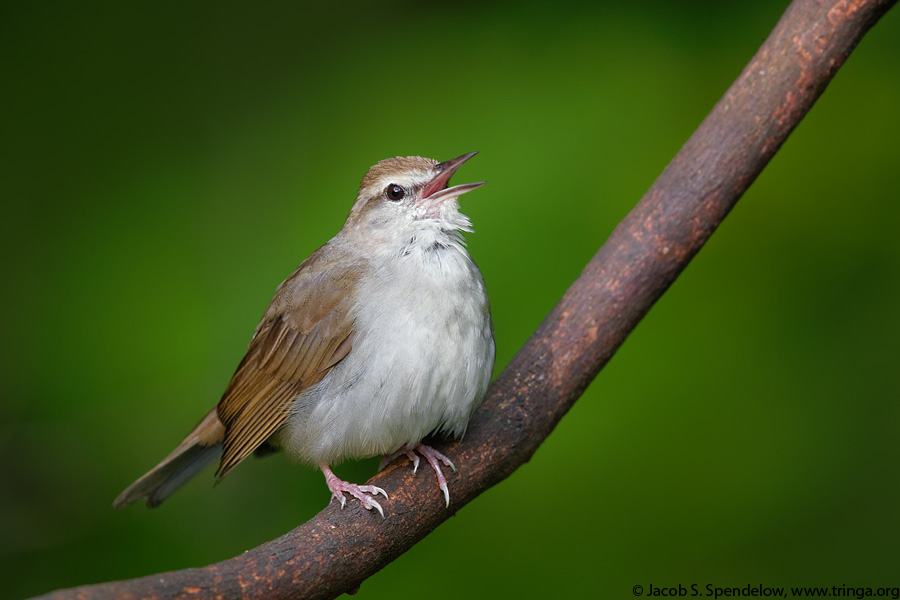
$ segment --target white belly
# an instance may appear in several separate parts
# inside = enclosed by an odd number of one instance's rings
[[[330,464],[346,458],[359,458],[392,452],[404,444],[414,444],[436,429],[458,436],[463,434],[470,416],[484,396],[493,368],[495,350],[486,289],[476,266],[461,248],[449,247],[403,256],[360,284],[356,306],[353,347],[349,355],[334,367],[329,375],[295,401],[293,413],[275,439],[288,455],[305,462]]]

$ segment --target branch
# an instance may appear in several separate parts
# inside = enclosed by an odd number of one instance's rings
[[[461,474],[451,481],[451,508],[446,510],[430,476],[415,477],[406,465],[391,465],[371,482],[392,491],[385,520],[353,503],[343,511],[333,504],[288,534],[231,559],[210,566],[54,592],[45,598],[62,599],[247,597],[252,598],[332,598],[349,591],[403,553],[466,504],[527,461],[641,319],[687,265],[812,106],[858,42],[897,0],[794,0],[750,63],[639,203],[620,224],[541,325],[490,388],[487,398],[472,420],[465,441],[440,448],[462,467]]]

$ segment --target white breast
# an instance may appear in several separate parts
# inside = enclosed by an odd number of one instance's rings
[[[495,350],[487,296],[482,276],[461,245],[454,240],[449,243],[418,244],[362,280],[354,308],[355,330],[352,351],[329,375],[296,402],[294,413],[279,436],[280,445],[294,458],[313,463],[324,462],[330,464],[346,458],[358,458],[393,452],[403,444],[414,444],[436,429],[461,437],[473,410],[483,398],[493,369]]]

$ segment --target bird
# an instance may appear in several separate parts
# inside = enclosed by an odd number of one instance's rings
[[[385,516],[377,496],[390,497],[380,486],[352,484],[337,477],[330,468],[341,461],[382,455],[381,468],[398,456],[408,456],[416,473],[421,455],[431,466],[448,508],[450,503],[449,488],[441,466],[457,470],[452,460],[421,441],[431,433],[461,438],[473,413],[484,398],[492,374],[496,352],[489,300],[483,276],[467,252],[463,234],[473,232],[471,221],[459,209],[459,197],[485,184],[481,182],[448,187],[451,176],[477,151],[443,162],[417,156],[389,158],[376,163],[366,174],[344,225],[335,236],[309,256],[279,287],[255,330],[247,350],[218,403],[160,463],[124,490],[112,504],[118,508],[143,499],[150,508],[158,505],[203,469],[219,460],[216,483],[249,455],[280,450],[293,460],[320,468],[333,499],[344,509],[348,496]]]

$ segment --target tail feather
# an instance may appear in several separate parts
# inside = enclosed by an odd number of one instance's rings
[[[195,475],[209,465],[220,459],[222,452],[222,441],[224,437],[224,427],[219,420],[215,408],[204,418],[169,456],[123,491],[113,502],[113,508],[119,508],[145,498],[148,507],[155,507]]]

